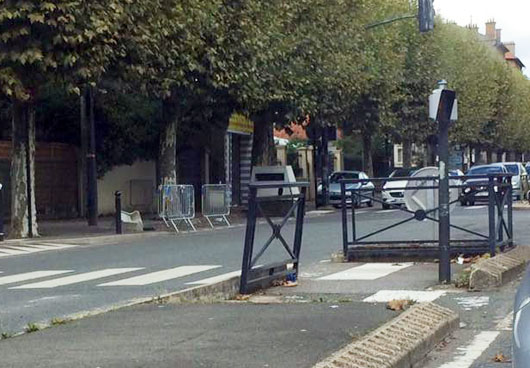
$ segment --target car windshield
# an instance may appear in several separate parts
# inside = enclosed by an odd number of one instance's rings
[[[333,173],[330,177],[330,182],[333,183],[338,183],[340,180],[345,179],[359,179],[359,173],[357,172],[339,172],[337,173]]]
[[[391,174],[390,177],[408,177],[412,175],[416,170],[417,169],[405,168],[395,169]]]
[[[470,169],[467,174],[470,175],[481,175],[497,173],[502,173],[503,171],[501,166],[480,166],[482,167],[478,167],[472,168]]]
[[[505,164],[505,166],[510,173],[518,175],[519,173],[519,166],[515,164]]]

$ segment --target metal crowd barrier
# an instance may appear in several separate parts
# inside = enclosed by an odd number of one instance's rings
[[[166,185],[161,188],[159,199],[159,215],[168,227],[173,227],[176,232],[180,232],[178,226],[179,222],[184,222],[189,229],[190,227],[193,231],[197,231],[192,221],[195,216],[195,204],[194,189],[193,185]]]
[[[228,186],[225,184],[207,184],[202,186],[202,214],[207,220],[211,227],[214,228],[214,224],[212,223],[211,218],[221,218],[230,228],[230,224],[227,217],[230,213],[230,199],[228,193]]]

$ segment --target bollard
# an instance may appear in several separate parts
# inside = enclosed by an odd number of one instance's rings
[[[116,230],[116,234],[122,234],[122,230],[121,209],[121,192],[116,190],[115,195],[115,216]]]

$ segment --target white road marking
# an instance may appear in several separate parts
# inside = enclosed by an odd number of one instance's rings
[[[390,210],[385,210],[375,211],[378,213],[389,213],[401,211],[400,209],[388,209]]]
[[[469,210],[482,209],[487,208],[487,206],[483,205],[481,206],[474,206],[464,207],[465,210]]]
[[[154,272],[146,274],[113,282],[105,283],[97,286],[141,286],[165,281],[186,276],[197,273],[221,267],[220,265],[205,265],[203,266],[182,266],[171,269]]]
[[[464,308],[464,310],[468,311],[486,306],[489,304],[489,297],[487,296],[478,296],[476,297],[461,297],[455,298],[458,304]]]
[[[332,280],[336,281],[341,280],[375,280],[409,267],[413,265],[412,263],[403,263],[399,264],[389,263],[368,263],[363,265],[355,267],[339,272],[319,278],[318,280],[325,280],[327,281]]]
[[[45,278],[43,277],[53,276],[66,273],[73,272],[72,270],[51,270],[49,271],[37,271],[6,276],[0,277],[0,285],[5,285],[7,284],[21,282],[39,278]]]
[[[305,214],[310,215],[315,215],[330,214],[336,212],[333,210],[312,210],[314,211],[309,211]]]
[[[29,252],[25,250],[15,247],[9,247],[11,248],[3,247],[1,248],[0,249],[0,253],[4,253],[8,255],[12,255],[29,254]]]
[[[382,290],[364,299],[363,302],[378,303],[384,303],[388,302],[392,300],[412,300],[420,303],[423,302],[431,302],[446,294],[446,291],[441,290],[429,291],[401,290]]]
[[[38,243],[38,245],[44,245],[57,248],[66,248],[77,247],[80,245],[72,244],[56,243],[52,243],[46,242],[44,243]]]
[[[48,246],[47,246],[32,244],[25,244],[22,246],[18,246],[20,247],[29,249],[28,250],[28,252],[35,252],[38,250],[47,250],[54,249]]]
[[[510,331],[512,330],[514,314],[512,310],[507,316],[498,322],[496,326],[496,330],[501,331]]]
[[[69,248],[78,247],[78,245],[69,244],[51,243],[33,243],[29,244],[25,244],[15,245],[7,247],[0,247],[0,257],[4,257],[18,255],[23,255],[52,250],[65,249]]]
[[[481,356],[482,354],[497,337],[501,333],[498,331],[484,331],[475,336],[475,337],[471,343],[465,347],[461,347],[457,349],[459,351],[459,355],[454,358],[452,362],[446,363],[440,366],[439,368],[467,368],[471,367],[475,360]]]
[[[332,261],[330,259],[327,259],[319,261],[319,263],[329,263]]]
[[[192,282],[189,282],[185,284],[188,285],[209,285],[220,282],[225,281],[234,277],[242,275],[240,270],[237,271],[235,271],[204,279]]]
[[[112,269],[107,269],[79,274],[46,281],[28,284],[10,288],[11,289],[33,289],[52,288],[69,285],[111,276],[128,272],[136,271],[144,268],[118,268]]]

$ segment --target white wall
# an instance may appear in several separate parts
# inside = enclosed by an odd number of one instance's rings
[[[98,181],[98,207],[100,215],[107,215],[114,214],[115,208],[115,198],[114,194],[118,189],[122,194],[122,209],[128,211],[137,209],[144,213],[157,209],[154,205],[154,195],[156,187],[156,165],[154,161],[138,161],[131,165],[126,165],[115,167],[110,171],[106,173],[104,177]],[[152,203],[148,204],[149,200]]]

